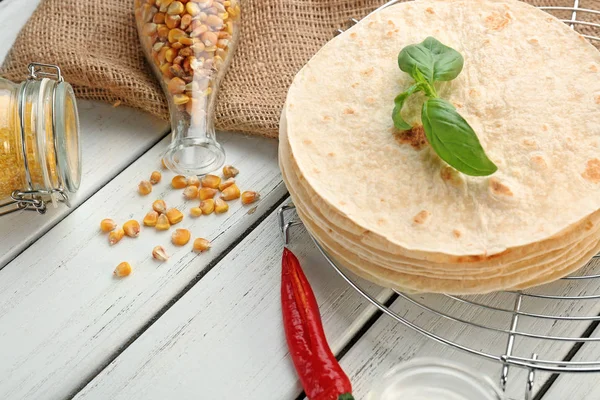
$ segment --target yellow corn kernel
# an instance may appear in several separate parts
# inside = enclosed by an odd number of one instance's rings
[[[143,224],[146,226],[152,227],[156,226],[159,215],[159,213],[155,211],[151,211],[146,214],[146,215],[143,220]]]
[[[173,78],[173,74],[171,73],[170,68],[173,65],[170,63],[163,63],[159,68],[166,79],[171,79],[169,82],[169,89],[171,92],[172,88],[171,83],[174,79],[180,79],[178,78]]]
[[[198,197],[198,188],[195,186],[188,186],[184,189],[183,194],[183,195],[186,199],[190,200],[195,199]]]
[[[196,238],[193,244],[193,250],[197,252],[203,252],[207,250],[211,247],[211,245],[209,241],[203,238]]]
[[[200,200],[212,199],[216,194],[217,193],[217,189],[215,189],[207,187],[201,187],[199,191],[199,196]]]
[[[182,175],[178,175],[173,178],[171,183],[173,188],[178,189],[182,189],[186,187],[187,185],[187,179]]]
[[[168,220],[171,225],[174,225],[182,221],[183,217],[183,215],[179,210],[175,208],[170,208],[166,213]]]
[[[152,192],[152,186],[150,182],[146,181],[141,181],[138,187],[138,192],[143,196],[145,196]]]
[[[103,219],[100,224],[100,228],[102,232],[106,233],[110,232],[116,228],[116,224],[114,220],[110,219]]]
[[[172,29],[176,28],[180,26],[181,17],[178,15],[167,15],[165,18],[165,23],[167,27],[167,28]]]
[[[227,203],[222,199],[221,198],[217,198],[215,201],[215,205],[214,212],[218,214],[224,213],[228,211],[229,207]]]
[[[233,184],[223,190],[221,194],[221,198],[228,201],[236,199],[240,197],[240,191],[237,185]]]
[[[229,178],[234,177],[238,174],[239,174],[239,170],[238,170],[234,167],[231,165],[225,165],[223,168],[223,174],[225,178]]]
[[[215,202],[214,199],[207,199],[200,202],[200,210],[201,208],[203,214],[207,215],[211,214],[214,210],[215,206]]]
[[[191,237],[191,234],[189,230],[185,229],[176,229],[172,234],[172,242],[173,244],[178,246],[182,246],[188,243]]]
[[[172,43],[177,42],[180,37],[184,37],[187,35],[183,30],[176,28],[172,29],[170,29],[170,30],[167,37],[169,42]]]
[[[167,167],[165,163],[164,159],[161,158],[161,165],[162,169],[167,169]]]
[[[152,206],[153,210],[160,214],[164,214],[166,212],[167,208],[166,204],[164,200],[157,200],[153,202]]]
[[[194,207],[190,209],[190,215],[194,217],[198,217],[202,215],[203,213],[201,208],[199,207]]]
[[[190,186],[194,186],[198,188],[200,187],[200,181],[198,177],[194,175],[195,176],[192,176],[188,177],[187,181],[187,185]]]
[[[260,198],[260,194],[256,192],[252,191],[244,191],[241,196],[241,203],[245,205],[253,203],[259,199]]]
[[[221,178],[215,175],[211,175],[209,174],[207,175],[206,175],[202,178],[201,183],[202,187],[206,187],[210,188],[217,189],[219,185],[221,182]]]
[[[218,187],[220,191],[222,191],[235,183],[235,179],[233,178],[229,178],[224,181],[221,182]]]
[[[186,9],[189,15],[194,16],[198,15],[201,11],[200,6],[197,4],[193,2],[188,2],[186,5]]]
[[[162,176],[161,172],[157,171],[153,171],[150,177],[150,183],[154,185],[159,183],[161,180]]]
[[[190,97],[184,94],[177,94],[173,96],[173,100],[174,104],[179,105],[183,105],[189,102],[190,101]]]
[[[132,270],[131,265],[127,262],[121,262],[115,269],[113,273],[115,276],[120,277],[125,277],[131,274]]]
[[[167,86],[168,91],[172,94],[179,94],[184,92],[185,90],[186,83],[181,78],[175,77],[169,81],[169,82]],[[170,69],[170,64],[169,67]]]
[[[124,236],[124,230],[121,228],[117,228],[109,233],[109,245],[113,245],[119,242]]]
[[[169,257],[167,254],[165,249],[161,246],[155,246],[152,251],[152,255],[154,259],[161,261],[167,261]]]
[[[125,222],[123,226],[124,233],[128,236],[131,237],[135,237],[139,236],[140,230],[140,225],[138,221],[134,220],[130,220],[126,222]]]
[[[166,215],[165,214],[161,214],[158,218],[155,227],[158,230],[168,230],[170,227],[170,223]]]
[[[172,15],[177,15],[183,13],[185,9],[184,5],[179,1],[175,1],[169,5],[167,12],[167,14]]]

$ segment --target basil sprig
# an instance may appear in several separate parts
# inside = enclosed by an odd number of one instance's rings
[[[490,175],[497,171],[497,167],[487,156],[474,131],[465,119],[460,115],[452,104],[445,100],[439,98],[434,83],[438,81],[449,81],[455,79],[461,72],[464,64],[464,60],[461,54],[432,37],[428,37],[421,43],[405,47],[398,56],[398,63],[401,70],[407,73],[415,80],[415,84],[406,91],[398,95],[394,101],[395,105],[392,115],[394,126],[401,131],[411,129],[411,125],[404,120],[401,115],[402,108],[407,98],[413,94],[422,91],[428,98],[423,104],[421,116],[424,130],[429,143],[440,158],[459,171],[472,176],[485,176]]]

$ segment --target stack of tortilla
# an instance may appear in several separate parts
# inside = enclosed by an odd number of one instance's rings
[[[298,74],[290,88],[281,119],[279,160],[285,181],[298,212],[307,229],[339,264],[373,282],[402,291],[466,294],[525,288],[556,280],[585,265],[600,248],[600,53],[575,31],[543,11],[514,0],[419,0],[391,6],[371,15],[324,46]],[[435,83],[440,97],[450,101],[473,128],[488,156],[498,167],[498,172],[484,178],[464,175],[443,162],[427,143],[420,125],[420,107],[424,99],[422,95],[411,96],[402,115],[414,128],[401,133],[394,128],[391,116],[395,96],[413,84],[412,78],[398,68],[397,55],[404,46],[421,42],[429,35],[460,52],[465,60],[463,72],[452,82]]]

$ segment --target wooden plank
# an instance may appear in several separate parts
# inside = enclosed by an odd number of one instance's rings
[[[232,203],[228,214],[206,216],[195,219],[187,216],[189,208],[198,204],[198,200],[185,202],[181,192],[170,189],[170,180],[173,175],[165,172],[162,181],[150,196],[142,197],[137,192],[137,184],[159,166],[159,155],[166,146],[168,138],[155,146],[0,271],[0,397],[4,399],[63,399],[94,375],[164,308],[193,280],[232,246],[267,211],[280,201],[286,193],[276,161],[277,141],[260,138],[248,138],[234,134],[219,134],[220,139],[228,153],[227,160],[237,166],[241,172],[238,178],[240,188],[258,190],[263,198],[255,207],[242,207],[239,201]],[[130,218],[142,219],[155,198],[164,198],[168,205],[179,207],[186,216],[179,226],[190,229],[194,237],[203,236],[213,241],[213,247],[209,252],[198,254],[191,252],[191,244],[178,248],[170,244],[170,233],[144,229],[138,239],[125,238],[113,248],[109,247],[106,235],[100,233],[98,227],[101,219],[111,217],[121,223]],[[129,261],[134,269],[132,276],[120,280],[112,277],[113,268],[121,261]],[[172,257],[166,264],[152,260],[151,249],[158,244],[165,246]],[[237,281],[228,281],[234,287]]]
[[[495,382],[499,382],[501,368],[500,364],[440,344],[385,316],[377,321],[341,360],[343,366],[354,379],[355,393],[362,399],[380,376],[398,363],[416,357],[438,357],[458,361],[490,377]],[[492,332],[445,319],[400,298],[394,302],[392,309],[400,315],[422,327],[439,335],[467,347],[499,356],[505,354],[507,334]],[[411,297],[433,308],[455,317],[500,329],[509,329],[511,320],[511,314],[485,310],[480,307],[468,306],[441,296],[420,295]],[[595,315],[600,311],[598,306],[586,301],[548,300],[524,297],[521,310],[546,315],[579,316]],[[589,322],[560,321],[522,316],[519,321],[518,331],[536,334],[579,338],[588,326]],[[541,359],[562,360],[574,343],[535,339],[516,336],[513,356],[530,357],[535,351]],[[598,293],[597,281],[560,281],[534,290],[535,293],[577,296]],[[511,367],[507,392],[510,398],[523,399],[527,370]],[[510,309],[514,305],[515,293],[497,293],[489,295],[470,298],[484,304]],[[535,382],[536,393],[551,374],[538,371]],[[585,270],[590,271],[599,266],[597,262]],[[590,379],[590,386],[594,380],[592,376],[583,376]],[[576,400],[581,397],[570,396]],[[564,379],[573,379],[569,375]]]
[[[574,373],[564,373],[559,375],[546,394],[543,398],[550,400],[574,399],[581,400],[595,400],[599,398],[597,382],[600,375],[597,373],[586,374]],[[590,342],[584,344],[578,351],[573,361],[583,362],[596,361],[600,360],[600,342]],[[590,336],[596,338],[600,337],[600,328],[595,328]],[[597,306],[593,307],[591,303],[590,311],[595,313],[599,311]]]
[[[288,355],[281,319],[280,298],[280,261],[282,246],[277,225],[276,216],[272,214],[154,324],[75,397],[80,400],[101,399],[195,399],[199,396],[208,399],[294,399],[301,391]],[[312,285],[319,303],[327,336],[334,351],[338,352],[373,313],[373,307],[367,306],[355,292],[351,290],[317,252],[303,229],[293,231],[291,248],[299,258]],[[390,295],[390,291],[381,291],[378,295],[383,299]]]
[[[73,196],[71,210],[63,205],[56,209],[50,208],[44,217],[32,212],[22,212],[0,217],[0,269],[2,267],[71,212],[117,174],[167,134],[169,128],[166,123],[139,111],[124,107],[115,108],[102,103],[78,100],[80,117],[83,172],[80,190]],[[4,58],[19,29],[36,7],[38,1],[5,0],[0,5],[0,35],[3,39],[0,43],[0,60]]]

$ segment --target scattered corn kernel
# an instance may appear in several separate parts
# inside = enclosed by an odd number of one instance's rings
[[[228,201],[236,199],[240,197],[240,191],[237,185],[233,184],[223,190],[221,194],[221,198]]]
[[[207,215],[211,214],[214,210],[215,206],[215,202],[214,199],[207,199],[200,202],[200,210],[201,208],[203,214]]]
[[[225,165],[223,168],[223,174],[225,178],[229,178],[234,177],[238,174],[239,174],[239,170],[234,167],[231,165]]]
[[[196,238],[193,244],[193,250],[197,252],[203,252],[207,250],[211,247],[211,245],[209,241],[203,238]]]
[[[159,215],[159,213],[153,210],[154,211],[149,211],[146,215],[143,220],[143,224],[146,226],[152,227],[156,226]]]
[[[198,188],[195,186],[188,186],[184,189],[183,194],[183,195],[186,199],[190,200],[195,199],[198,197]]]
[[[132,271],[131,265],[127,262],[121,262],[115,269],[113,273],[115,276],[120,277],[124,277],[130,275]]]
[[[178,175],[173,178],[171,183],[172,183],[173,188],[178,189],[182,189],[186,187],[187,185],[187,178],[182,175]]]
[[[154,259],[161,261],[167,261],[169,257],[167,254],[165,249],[161,246],[155,246],[152,251],[152,255]]]
[[[222,191],[235,183],[235,179],[233,178],[229,178],[224,181],[221,182],[218,187],[220,191]]]
[[[147,195],[152,192],[152,186],[150,182],[146,181],[141,181],[139,184],[138,188],[138,192],[142,195],[144,196]]]
[[[198,188],[200,187],[200,181],[198,177],[194,175],[187,178],[187,185],[190,186],[194,186]]]
[[[195,207],[190,209],[190,215],[194,217],[198,217],[202,215],[203,213],[201,208],[199,207]]]
[[[114,220],[110,219],[103,219],[100,224],[100,228],[102,232],[107,233],[115,229],[116,228],[116,224]]]
[[[172,234],[172,243],[178,246],[182,246],[188,243],[191,237],[191,234],[189,230],[185,229],[176,229]]]
[[[162,176],[161,172],[157,171],[153,171],[150,178],[150,183],[154,185],[159,183],[161,180]]]
[[[174,225],[182,221],[183,217],[183,215],[179,210],[175,208],[170,208],[166,213],[168,220],[171,225]]]
[[[216,189],[218,188],[220,183],[221,183],[221,178],[215,175],[211,175],[209,174],[207,175],[206,175],[202,178],[201,183],[202,187],[206,187]]]
[[[160,214],[164,214],[165,213],[167,208],[164,200],[157,200],[153,202],[152,206],[153,210]]]
[[[253,203],[259,199],[260,198],[260,194],[256,192],[252,191],[244,191],[241,196],[241,203],[245,205]]]
[[[109,235],[109,245],[113,245],[119,242],[124,236],[124,230],[121,228],[116,228],[116,229],[110,232]]]
[[[158,230],[168,230],[170,227],[170,223],[166,215],[165,214],[161,214],[158,218],[155,227]]]
[[[124,233],[128,236],[131,237],[135,237],[139,236],[140,230],[140,225],[138,221],[134,220],[130,220],[126,222],[125,222],[123,226]]]
[[[218,214],[224,213],[228,211],[229,207],[229,205],[223,199],[219,198],[218,198],[216,199],[215,200],[215,205],[214,212]]]
[[[207,187],[201,187],[199,191],[199,196],[200,200],[212,199],[216,194],[217,193],[217,189],[215,189]]]

